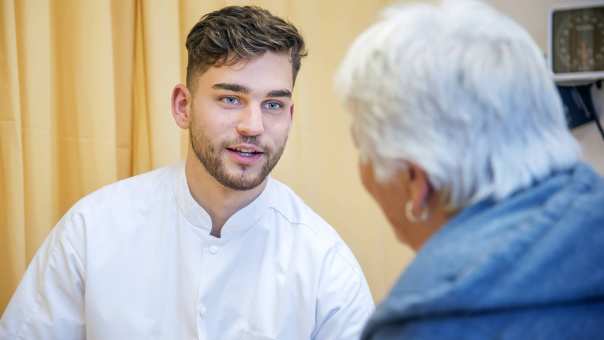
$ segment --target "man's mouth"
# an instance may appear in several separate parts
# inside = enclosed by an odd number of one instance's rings
[[[264,153],[260,148],[253,146],[233,146],[231,147],[227,147],[227,150],[234,152],[242,156],[243,157],[253,157],[261,155]]]

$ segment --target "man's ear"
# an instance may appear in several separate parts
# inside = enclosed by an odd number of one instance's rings
[[[424,169],[413,163],[409,163],[408,174],[409,172],[409,194],[415,216],[420,216],[421,212],[428,206],[433,192],[428,176]]]
[[[192,97],[188,89],[185,85],[181,84],[177,84],[174,88],[172,92],[171,101],[172,115],[176,123],[180,128],[184,129],[188,129],[190,124],[191,118],[190,114]]]

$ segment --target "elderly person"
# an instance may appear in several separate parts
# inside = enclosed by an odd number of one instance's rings
[[[366,326],[362,339],[602,339],[604,334],[604,181],[587,165],[579,161],[579,147],[566,127],[563,108],[541,52],[523,28],[482,3],[467,1],[393,8],[356,40],[342,64],[337,77],[337,84],[353,117],[352,133],[360,155],[360,170],[364,186],[380,205],[400,241],[412,247],[418,253]]]

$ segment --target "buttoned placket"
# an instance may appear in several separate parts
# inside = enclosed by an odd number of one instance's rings
[[[269,190],[265,189],[259,198],[255,200],[242,210],[238,211],[226,222],[221,238],[216,238],[210,235],[211,225],[210,216],[194,200],[187,185],[183,167],[181,171],[181,175],[176,184],[177,192],[177,199],[185,217],[200,234],[201,261],[199,261],[200,280],[198,288],[196,318],[197,333],[200,340],[209,340],[207,323],[209,315],[216,312],[209,309],[208,302],[203,298],[212,292],[208,292],[209,279],[220,262],[216,257],[221,255],[226,244],[232,240],[242,236],[247,229],[253,226],[262,213],[266,211],[267,201]]]
[[[227,240],[215,238],[209,235],[204,235],[202,243],[202,247],[200,267],[199,270],[203,272],[202,277],[212,272],[217,261],[216,261],[215,257],[220,255],[221,250],[225,244]],[[207,293],[206,281],[202,279],[199,285],[199,289],[197,307],[197,324],[199,339],[202,340],[209,340],[207,332],[207,322],[209,313],[213,312],[208,309],[209,307],[203,299]]]

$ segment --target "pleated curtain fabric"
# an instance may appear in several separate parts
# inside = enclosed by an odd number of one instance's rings
[[[4,308],[36,250],[59,218],[82,196],[106,184],[180,159],[186,147],[181,131],[175,126],[170,115],[169,96],[171,87],[181,79],[182,43],[178,2],[110,1],[21,1],[3,0],[0,15],[1,80],[0,85],[0,273],[0,311]]]

